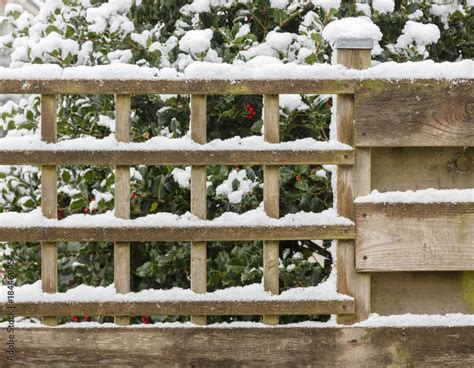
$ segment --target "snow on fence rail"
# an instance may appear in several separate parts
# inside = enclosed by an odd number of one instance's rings
[[[59,70],[55,67],[21,72],[0,70],[0,93],[41,93],[41,138],[0,138],[0,164],[42,164],[42,216],[38,211],[28,214],[0,214],[0,241],[42,241],[42,290],[46,293],[57,293],[57,241],[115,241],[115,286],[117,295],[130,295],[130,242],[169,240],[191,241],[191,298],[165,298],[165,291],[157,291],[151,300],[130,300],[112,297],[108,300],[34,300],[19,302],[18,308],[26,314],[41,314],[45,324],[56,325],[56,316],[75,314],[116,315],[116,324],[127,325],[132,314],[191,314],[193,323],[206,324],[206,315],[239,314],[247,315],[262,314],[267,325],[277,324],[279,314],[339,314],[340,323],[351,323],[368,318],[370,306],[370,271],[438,269],[449,270],[472,269],[472,200],[468,199],[446,210],[441,204],[428,204],[421,217],[419,209],[392,198],[390,205],[379,203],[376,194],[354,202],[356,197],[369,195],[371,188],[371,147],[393,147],[472,146],[474,105],[472,61],[439,65],[428,62],[384,65],[364,70],[370,64],[370,49],[340,49],[337,56],[339,63],[353,69],[330,66],[301,67],[271,66],[253,70],[246,80],[239,68],[217,66],[228,70],[221,78],[205,79],[208,65],[198,65],[186,75],[180,76],[134,67],[102,67]],[[323,297],[311,293],[300,299],[271,296],[279,293],[278,275],[279,239],[337,239],[337,289]],[[206,240],[264,240],[264,266],[263,293],[252,299],[215,298],[206,292]],[[130,221],[130,164],[191,165],[191,213],[181,217],[170,214],[160,214]],[[57,164],[100,164],[115,165],[115,213],[95,216],[76,215],[60,221],[56,220]],[[206,221],[206,166],[216,164],[264,164],[264,207],[241,216],[228,214],[217,220]],[[337,164],[336,209],[320,214],[301,213],[279,218],[279,164]],[[191,137],[179,139],[154,138],[144,143],[130,143],[131,94],[168,93],[191,94]],[[279,143],[279,95],[283,93],[337,93],[337,142],[319,142],[309,139]],[[430,217],[442,218],[438,224],[465,221],[463,229],[447,233],[463,251],[451,258],[448,268],[441,258],[423,269],[423,248],[413,246],[412,263],[397,263],[399,242],[394,240],[388,249],[379,249],[379,237],[370,235],[392,227],[384,216],[391,211],[394,219],[408,213],[415,222],[431,214],[423,225],[426,235],[434,232]],[[116,94],[116,135],[103,140],[89,138],[57,142],[56,123],[57,94]],[[206,94],[264,94],[264,136],[211,142],[206,141]],[[407,245],[417,237],[415,233],[405,232]],[[356,222],[363,227],[355,234],[354,209]],[[444,245],[442,240],[435,248],[439,253]],[[5,303],[0,301],[0,311],[5,310]],[[44,71],[49,68],[51,73],[46,79]],[[389,129],[395,121],[398,129]],[[378,217],[376,227],[371,217]]]

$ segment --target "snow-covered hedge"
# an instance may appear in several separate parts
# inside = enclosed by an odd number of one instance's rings
[[[374,62],[418,60],[452,61],[473,57],[473,2],[441,4],[428,2],[410,2],[396,8],[394,0],[373,0],[371,4],[320,0],[303,1],[277,0],[168,0],[160,3],[150,0],[44,0],[37,15],[28,14],[18,5],[7,5],[4,21],[12,31],[0,38],[0,48],[11,50],[11,67],[16,68],[31,64],[53,63],[63,66],[127,63],[161,68],[168,67],[183,71],[196,61],[253,66],[274,63],[314,64],[331,62],[331,46],[322,36],[323,28],[337,18],[363,17],[380,28],[382,38],[373,53]],[[162,211],[182,214],[189,210],[189,168],[138,166],[132,172],[132,217]],[[60,167],[58,218],[63,218],[74,213],[105,213],[113,208],[113,171],[105,167]],[[170,243],[164,245],[144,244],[132,248],[133,289],[181,287],[189,287],[189,244]],[[243,212],[257,207],[262,200],[262,172],[260,167],[216,167],[208,168],[208,212],[211,219],[227,211]],[[177,95],[133,97],[133,141],[142,142],[155,136],[180,137],[187,135],[189,123],[189,97]],[[113,98],[105,96],[63,96],[59,104],[58,123],[60,139],[94,136],[100,139],[114,133]],[[260,282],[262,274],[261,244],[249,242],[238,244],[216,242],[209,247],[208,276],[210,289]],[[305,166],[281,167],[281,215],[298,211],[321,211],[331,206],[330,171],[326,168]],[[107,285],[113,281],[112,244],[88,244],[68,243],[60,246],[60,290],[80,284]],[[262,134],[262,101],[260,96],[209,96],[209,140]],[[285,141],[308,137],[328,141],[332,101],[331,96],[312,96],[283,95],[281,99],[281,136]],[[329,276],[332,262],[328,242],[281,242],[281,287],[315,285]],[[39,205],[39,172],[36,167],[4,167],[0,168],[0,211],[30,211]],[[0,106],[0,138],[38,134],[39,100],[37,96],[26,96]],[[39,278],[39,249],[17,244],[0,246],[16,258],[18,283],[31,283]]]

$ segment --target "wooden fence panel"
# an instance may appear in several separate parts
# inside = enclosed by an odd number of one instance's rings
[[[355,115],[355,145],[363,147],[403,147],[450,146],[461,147],[474,145],[474,91],[471,81],[459,81],[455,83],[446,80],[437,82],[420,80],[416,81],[397,81],[392,83],[366,80],[361,82],[356,92]]]
[[[374,203],[356,203],[356,270],[365,272],[370,271],[453,271],[474,270],[474,201],[470,203],[398,203],[394,204]]]
[[[127,327],[105,328],[17,328],[15,335],[17,364],[40,366],[102,365],[113,366],[154,366],[158,364],[164,366],[220,367],[304,366],[339,367],[401,367],[410,366],[431,368],[436,366],[455,367],[467,367],[474,361],[474,351],[472,345],[474,338],[474,328],[470,327],[417,327],[397,328],[393,327],[371,328],[312,328],[290,327],[255,328],[217,328],[207,327],[185,328],[133,328]],[[2,342],[6,340],[6,329],[1,329],[0,336]],[[87,342],[78,346],[78,341]]]
[[[45,165],[41,167],[41,206],[43,215],[47,218],[53,219],[57,218],[57,166]],[[54,293],[58,291],[58,270],[57,265],[58,245],[54,242],[43,242],[41,245],[41,268],[42,290],[48,293]],[[51,143],[56,142],[57,136],[57,126],[56,117],[57,99],[57,95],[41,95],[41,137],[44,142]],[[57,325],[56,317],[52,317],[44,316],[43,323],[50,325]]]

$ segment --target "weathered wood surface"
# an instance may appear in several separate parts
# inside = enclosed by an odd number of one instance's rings
[[[356,91],[355,110],[355,142],[357,146],[373,147],[388,146],[398,147],[421,146],[452,146],[461,147],[474,145],[474,89],[472,80],[454,82],[445,80],[437,82],[429,81],[400,81],[382,84],[378,81],[361,81]]]
[[[193,165],[191,168],[191,213],[201,219],[207,219],[207,170],[206,166],[199,166]],[[191,289],[198,293],[205,293],[207,289],[207,242],[191,242]],[[191,95],[191,106],[190,127],[192,140],[200,144],[205,144],[207,140],[207,95]],[[207,324],[205,315],[191,315],[191,322],[201,325]]]
[[[279,294],[279,241],[264,241],[263,248],[263,279],[264,289],[274,295]],[[274,165],[270,166],[266,165],[263,169],[264,183],[264,208],[267,215],[273,218],[279,218],[280,181],[279,176],[279,166]],[[264,97],[264,140],[270,143],[278,143],[280,140],[279,125],[279,96],[266,94]],[[276,315],[263,315],[263,322],[270,325],[275,325],[279,323],[279,317]]]
[[[47,218],[53,219],[57,219],[57,167],[49,163],[41,167],[41,207],[43,215]],[[41,245],[41,269],[42,289],[44,292],[51,293],[57,292],[58,288],[58,271],[57,264],[58,248],[57,243],[51,242],[43,242]],[[56,118],[57,100],[57,95],[41,95],[41,140],[48,143],[54,143],[57,139],[57,122]],[[44,316],[43,322],[48,325],[56,325],[57,321],[55,317]]]
[[[356,203],[356,270],[361,271],[465,271],[474,270],[474,197],[472,203],[431,203],[427,204],[413,203],[406,204]]]
[[[474,148],[438,147],[411,147],[401,148],[372,148],[372,187],[382,192],[389,191],[401,191],[431,188],[440,189],[450,189],[454,188],[463,189],[474,188]]]
[[[72,151],[68,150],[28,150],[24,151],[4,150],[0,149],[0,163],[6,165],[36,164],[65,165],[188,165],[236,165],[240,164],[253,165],[271,165],[284,163],[288,165],[311,164],[353,165],[354,161],[354,152],[350,150],[307,150],[303,151],[283,150],[215,150],[190,151],[160,150],[158,146],[156,150],[93,150]]]
[[[474,327],[349,328],[300,328],[290,327],[246,328],[141,328],[119,327],[115,328],[18,328],[15,333],[16,364],[34,366],[86,366],[90,365],[154,367],[158,364],[164,366],[217,367],[263,367],[267,366],[292,367],[470,367],[474,360]],[[0,331],[1,341],[6,341],[6,329]]]
[[[21,228],[13,228],[3,227],[0,223],[0,241],[22,241],[29,242],[52,241],[80,241],[84,242],[95,241],[121,241],[125,242],[168,241],[211,241],[264,240],[294,240],[317,239],[353,239],[355,235],[354,225],[328,225],[275,227],[255,226],[201,226],[173,227],[147,227],[143,226],[137,227],[113,227],[109,226],[93,227],[59,227],[55,226],[41,227],[30,227],[26,230]]]
[[[229,94],[321,94],[344,93],[354,93],[357,81],[349,79],[300,80],[296,79],[254,80],[243,80],[239,81],[229,80],[121,80],[27,80],[15,80],[1,79],[0,84],[0,94],[7,94],[129,94],[133,95],[154,94],[214,94],[218,95]]]
[[[372,312],[385,315],[413,313],[418,314],[474,313],[474,272],[455,272],[451,271],[435,272],[419,271],[421,272],[387,272],[371,274],[372,295],[371,304]]]
[[[130,166],[118,165],[115,167],[114,212],[116,217],[126,219],[130,219],[130,197],[131,193],[130,184]],[[118,293],[126,293],[130,292],[131,281],[130,254],[130,245],[128,242],[116,241],[114,245],[114,283]],[[131,140],[131,95],[115,95],[115,116],[116,124],[115,134],[117,141],[127,143]],[[115,317],[115,323],[119,325],[129,325],[129,317],[121,315]]]
[[[370,275],[356,273],[355,266],[355,247],[353,241],[339,240],[337,244],[337,288],[338,292],[352,296],[356,301],[356,310],[352,316],[338,316],[338,322],[348,324],[366,319],[370,312]],[[353,201],[355,197],[368,194],[370,190],[371,153],[370,149],[360,149],[356,151],[356,157],[355,166],[339,166],[337,170],[336,205],[338,213],[342,216],[353,219]],[[354,95],[341,95],[337,95],[336,113],[337,139],[343,143],[354,145]],[[371,58],[369,49],[337,49],[337,63],[349,68],[364,69],[370,66]]]
[[[237,300],[233,301],[206,300],[202,301],[159,301],[153,302],[63,302],[47,303],[43,302],[35,303],[27,303],[19,302],[15,303],[15,311],[16,315],[39,316],[50,313],[60,316],[87,315],[96,316],[127,315],[168,315],[172,316],[187,315],[196,315],[200,316],[211,315],[257,315],[266,314],[299,315],[338,314],[352,313],[354,309],[354,302],[350,300],[344,301],[323,301],[319,300],[289,301],[241,301]],[[0,304],[0,315],[7,312],[7,304]]]

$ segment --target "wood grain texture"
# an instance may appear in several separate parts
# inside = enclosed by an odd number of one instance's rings
[[[159,80],[61,80],[54,79],[44,80],[15,80],[1,79],[0,84],[0,94],[128,94],[132,95],[155,94],[214,94],[218,95],[229,94],[242,94],[246,95],[255,94],[320,94],[343,93],[355,93],[356,80],[349,79],[299,80],[295,79],[253,80]]]
[[[371,311],[381,315],[404,314],[408,313],[421,314],[474,313],[474,272],[453,272],[449,271],[433,272],[421,271],[417,272],[394,272],[372,273],[371,278],[372,289],[371,294]]]
[[[284,327],[258,328],[217,328],[207,327],[185,328],[141,328],[135,329],[128,327],[106,328],[17,328],[15,334],[16,364],[30,366],[94,366],[99,365],[133,367],[156,367],[157,363],[162,366],[219,367],[262,367],[266,366],[293,367],[397,367],[469,367],[474,360],[472,344],[474,340],[474,327],[464,327],[357,328],[306,328]],[[6,341],[6,329],[1,329],[0,339]],[[78,349],[79,341],[90,342],[81,344]]]
[[[441,203],[419,204],[415,203],[405,204],[390,204],[356,203],[356,270],[361,271],[468,271],[474,270],[474,197],[472,203]]]
[[[440,81],[436,83],[429,81],[401,81],[381,84],[373,81],[363,81],[356,91],[355,117],[356,121],[355,142],[357,146],[371,147],[390,146],[394,147],[429,146],[454,146],[461,147],[474,145],[474,84],[473,80],[455,82],[449,81]],[[396,121],[396,129],[393,128]]]
[[[299,315],[342,314],[354,312],[354,302],[350,300],[344,301],[327,301],[315,300],[293,301],[243,301],[239,300],[229,301],[210,300],[192,301],[180,301],[158,300],[147,302],[63,302],[47,303],[43,302],[33,303],[25,303],[21,302],[15,303],[15,312],[20,315],[31,316],[39,316],[50,313],[60,316],[86,315],[93,316],[128,315],[178,316],[195,315],[205,316],[210,315],[257,315],[266,314]],[[0,315],[8,312],[7,304],[0,304]]]
[[[272,294],[279,294],[279,241],[264,241],[263,246],[263,279],[264,289]],[[264,208],[267,215],[274,218],[279,218],[279,203],[280,195],[279,166],[264,166],[263,170],[264,182]],[[273,143],[279,143],[280,139],[279,124],[279,96],[275,95],[265,94],[263,103],[264,114],[264,138],[266,142]],[[275,325],[279,323],[279,318],[275,315],[263,315],[263,322],[270,325]]]
[[[206,185],[207,179],[207,171],[206,166],[191,166],[191,213],[201,219],[207,219],[207,189]],[[206,242],[191,242],[191,289],[196,292],[201,293],[205,293],[207,289],[207,246]],[[207,95],[191,95],[191,107],[190,128],[192,140],[200,144],[205,144],[207,140]],[[202,315],[192,315],[191,322],[201,325],[206,324],[206,317]]]
[[[337,288],[338,292],[354,297],[356,304],[355,314],[348,316],[338,316],[338,323],[350,324],[366,319],[370,312],[370,275],[357,273],[355,269],[355,246],[353,241],[342,240],[337,242],[337,258],[336,262],[337,272]],[[370,176],[371,164],[371,153],[370,149],[356,150],[355,166],[338,166],[337,171],[336,206],[338,213],[342,216],[353,219],[353,201],[357,196],[369,194],[371,186]],[[337,138],[340,142],[352,145],[354,144],[354,95],[346,95],[338,94],[336,100],[336,120]],[[371,62],[370,50],[360,49],[338,49],[336,55],[337,63],[349,68],[363,69],[369,67]]]
[[[130,260],[130,245],[128,242],[116,241],[114,245],[114,283],[118,293],[126,293],[130,292],[130,279],[131,275]],[[130,186],[130,166],[119,165],[115,167],[115,194],[114,198],[115,202],[115,216],[121,218],[126,219],[130,219],[130,197],[131,193]],[[117,141],[127,143],[131,141],[131,95],[115,95],[115,134]],[[125,316],[115,316],[115,323],[121,325],[125,325],[129,324],[129,317]]]
[[[455,188],[462,189],[474,188],[474,148],[438,147],[402,147],[398,148],[372,148],[372,187],[382,192],[389,191],[401,191],[431,188],[440,189],[451,189]]]
[[[23,151],[2,149],[0,146],[0,164],[9,165],[19,165],[26,164],[41,165],[45,164],[56,165],[175,165],[272,165],[284,164],[288,165],[315,164],[353,165],[355,152],[351,150],[310,150],[304,151],[282,150],[213,150],[191,151],[163,150],[158,147],[154,150],[106,150],[108,149],[73,151],[56,149],[46,150],[29,150]]]
[[[57,167],[49,165],[41,166],[41,207],[43,215],[47,218],[53,219],[57,218]],[[58,278],[57,257],[58,253],[57,244],[53,242],[43,242],[41,245],[41,269],[42,291],[49,293],[54,293],[58,291]],[[56,143],[57,135],[57,126],[56,117],[57,99],[55,95],[41,95],[41,140],[48,143]],[[48,325],[57,325],[56,317],[45,316],[42,322]]]

